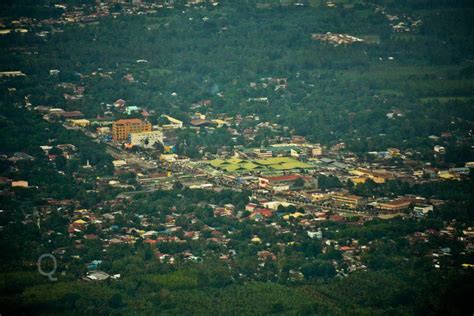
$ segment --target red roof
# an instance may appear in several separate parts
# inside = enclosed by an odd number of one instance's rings
[[[342,251],[349,251],[353,250],[353,248],[349,246],[341,246],[340,249]]]
[[[272,182],[283,181],[294,181],[302,177],[298,175],[282,175],[284,176],[268,177],[264,178]]]
[[[265,217],[270,217],[274,214],[273,213],[271,210],[267,209],[256,209],[251,215],[251,217],[253,217],[259,214]]]
[[[334,214],[336,215],[331,215],[329,219],[332,221],[340,222],[345,220],[346,219],[342,216],[338,215]]]
[[[98,236],[94,234],[87,234],[83,236],[85,237],[83,238],[88,239],[98,239]]]
[[[156,240],[150,239],[148,239],[143,242],[149,244],[155,244],[159,242]]]
[[[190,124],[194,126],[197,126],[209,124],[212,122],[206,120],[200,119],[194,119],[190,121]]]
[[[122,99],[119,99],[115,101],[114,104],[121,106],[125,105],[126,103],[126,101]]]
[[[8,183],[12,181],[11,179],[4,177],[0,177],[0,183]]]
[[[59,115],[66,118],[73,117],[79,117],[83,116],[83,113],[79,111],[71,111],[67,112],[63,112],[59,113]]]
[[[189,232],[185,232],[184,235],[185,238],[190,238],[194,237],[195,233],[196,232],[190,231]]]

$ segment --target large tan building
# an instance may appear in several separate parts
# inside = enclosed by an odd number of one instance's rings
[[[407,198],[400,198],[387,202],[379,203],[377,207],[379,209],[382,211],[393,212],[397,212],[402,210],[407,209],[412,205],[413,201],[413,199]]]
[[[152,126],[150,122],[145,122],[139,119],[122,119],[114,122],[112,128],[112,139],[115,141],[124,141],[128,139],[130,133],[138,133],[150,131],[152,130]]]
[[[365,206],[366,202],[365,199],[359,196],[346,194],[336,194],[332,196],[332,200],[335,204],[353,209]]]

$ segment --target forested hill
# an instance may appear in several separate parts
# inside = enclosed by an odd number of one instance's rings
[[[427,136],[449,132],[455,135],[451,148],[466,146],[465,139],[474,119],[472,112],[474,82],[473,5],[467,1],[335,1],[335,7],[322,6],[318,1],[301,2],[305,5],[271,5],[272,1],[225,1],[217,5],[183,6],[177,1],[174,8],[159,10],[153,14],[101,18],[98,23],[66,26],[63,33],[47,27],[51,32],[43,39],[30,32],[21,36],[5,36],[0,63],[3,70],[14,64],[28,75],[22,94],[33,94],[35,104],[51,104],[78,109],[91,116],[103,113],[106,103],[122,98],[132,104],[185,117],[190,105],[203,99],[211,99],[214,105],[206,111],[245,115],[252,113],[295,129],[297,133],[328,145],[343,141],[356,152],[385,149],[389,147],[414,148],[424,153],[432,148]],[[72,105],[64,100],[61,90],[55,86],[60,81],[87,83],[84,98]],[[364,41],[341,45],[316,39],[312,35],[328,33],[354,36]],[[287,89],[261,88],[262,79],[269,78],[287,78]],[[49,69],[61,69],[60,78],[50,79]],[[121,79],[128,74],[134,75],[135,84]],[[268,103],[247,101],[260,97],[268,98]],[[392,112],[400,114],[394,119],[386,118]],[[42,82],[32,87],[30,82]]]

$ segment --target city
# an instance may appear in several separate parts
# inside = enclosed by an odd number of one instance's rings
[[[431,13],[460,10],[445,4],[424,10],[391,3],[382,6],[376,1],[250,1],[242,5],[215,1],[55,1],[40,8],[30,6],[31,16],[12,4],[0,24],[0,40],[5,40],[0,82],[2,91],[0,113],[2,148],[0,155],[0,237],[4,255],[0,313],[66,313],[76,307],[79,314],[276,314],[471,314],[472,308],[461,303],[472,288],[474,261],[473,190],[474,147],[472,106],[472,48],[458,44],[444,60],[438,47],[420,49],[417,42],[439,31]],[[329,19],[320,25],[288,30],[278,22],[283,15],[295,23],[300,19],[311,20],[313,15]],[[275,44],[263,43],[265,35],[240,35],[257,25],[262,31],[292,35]],[[402,42],[432,56],[419,65],[417,53],[397,47]],[[329,22],[349,16],[353,19],[353,29]],[[212,51],[232,51],[233,58],[217,58]],[[263,22],[245,21],[246,13],[261,18]],[[317,51],[320,61],[308,56],[308,51]],[[363,20],[364,14],[373,17],[374,23]],[[462,25],[459,33],[472,38]],[[194,43],[194,36],[211,33]],[[283,55],[300,49],[292,58]]]

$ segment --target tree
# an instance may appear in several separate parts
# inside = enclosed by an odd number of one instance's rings
[[[294,187],[299,188],[300,188],[304,187],[305,183],[304,179],[300,177],[296,179],[294,183]]]

